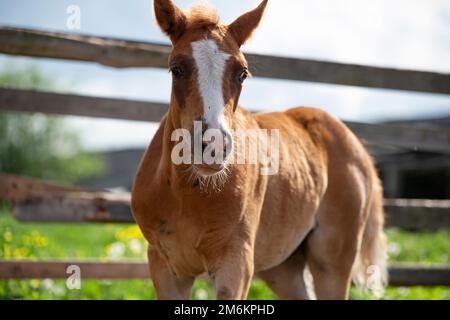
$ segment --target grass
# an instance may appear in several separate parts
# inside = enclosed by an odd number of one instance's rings
[[[19,223],[13,219],[7,207],[1,207],[0,212],[0,259],[11,259],[76,258],[80,259],[93,258],[109,260],[132,259],[145,259],[146,245],[137,227],[133,225],[91,224],[80,225],[62,224]],[[155,293],[150,281],[130,280],[124,281],[107,281],[83,280],[80,290],[69,290],[63,280],[47,280],[0,280],[0,299],[155,299]],[[450,242],[450,232],[426,233],[410,233],[394,230],[388,230],[390,263],[449,264]],[[387,288],[384,299],[450,299],[450,287],[413,288]],[[254,280],[250,291],[249,299],[277,299],[263,281]],[[214,294],[211,284],[206,281],[196,281],[193,291],[193,299],[214,299]],[[350,298],[355,299],[369,299],[374,298],[352,287]]]

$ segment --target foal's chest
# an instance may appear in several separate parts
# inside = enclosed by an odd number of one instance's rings
[[[152,227],[150,244],[153,248],[157,249],[160,254],[166,261],[174,273],[181,276],[193,276],[203,272],[203,259],[201,255],[198,251],[198,246],[201,240],[201,236],[200,227],[193,221],[187,219],[181,215],[172,215],[167,217],[156,219]]]

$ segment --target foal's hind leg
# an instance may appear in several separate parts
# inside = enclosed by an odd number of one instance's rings
[[[307,292],[303,275],[305,264],[305,258],[302,246],[299,246],[293,254],[286,260],[279,265],[271,269],[258,273],[258,276],[264,280],[280,299],[297,300],[304,300],[309,299]]]
[[[357,254],[361,239],[361,224],[359,214],[349,211],[344,211],[337,206],[333,208],[328,208],[326,213],[322,210],[322,216],[317,225],[307,238],[307,246],[306,255],[307,263],[313,277],[315,293],[318,299],[347,299],[352,275],[352,270]]]

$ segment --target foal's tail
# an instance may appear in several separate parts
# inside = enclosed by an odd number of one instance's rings
[[[356,285],[372,291],[375,296],[381,297],[388,282],[387,265],[387,251],[386,238],[383,230],[384,226],[384,218],[383,197],[382,186],[377,174],[374,171],[374,185],[372,189],[372,193],[368,207],[368,216],[364,231],[361,245],[359,255],[355,264],[353,272],[353,279]]]

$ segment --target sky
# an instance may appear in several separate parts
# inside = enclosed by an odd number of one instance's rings
[[[254,36],[242,49],[247,52],[341,62],[450,73],[450,0],[271,0],[261,24]],[[301,105],[319,107],[342,119],[365,122],[450,116],[450,95],[412,93],[392,90],[368,89],[336,85],[254,78],[246,82],[240,102],[243,107],[261,111],[282,110]],[[156,24],[152,11],[152,0],[0,0],[0,25],[6,25],[164,43],[169,43]],[[35,65],[48,76],[57,80],[62,90],[77,94],[168,102],[170,95],[170,76],[166,70],[136,68],[121,70],[105,67],[92,63],[18,57],[0,55],[0,67],[11,66]],[[73,117],[67,117],[67,124],[81,133],[83,145],[90,150],[116,149],[147,146],[158,124],[127,121]],[[257,6],[260,0],[208,0],[210,4],[217,8],[224,23],[229,23],[243,13]],[[67,26],[68,15],[67,10],[72,4],[80,8],[80,30],[69,30]],[[175,0],[176,5],[185,8],[193,1]]]

